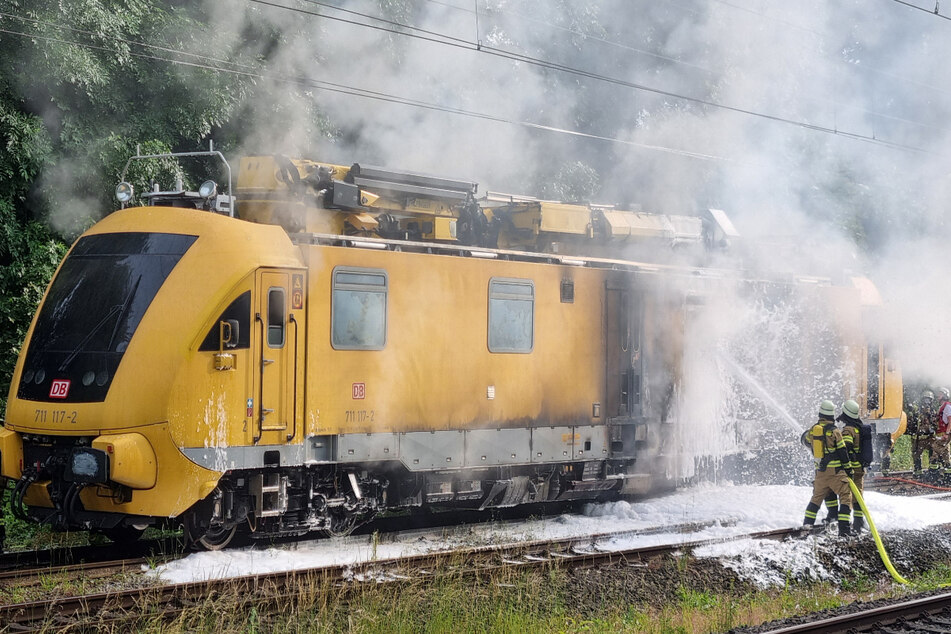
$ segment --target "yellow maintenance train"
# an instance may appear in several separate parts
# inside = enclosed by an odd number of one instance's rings
[[[711,297],[795,294],[815,319],[830,325],[838,337],[842,397],[859,397],[880,433],[895,431],[901,423],[901,375],[893,358],[862,334],[876,299],[867,282],[837,284],[821,279],[767,279],[698,263],[736,233],[723,213],[711,209],[702,217],[673,216],[491,194],[478,198],[476,183],[353,165],[349,167],[278,157],[242,158],[236,189],[221,193],[211,180],[195,192],[152,188],[132,207],[133,189],[124,182],[117,191],[124,208],[105,217],[76,241],[51,282],[17,362],[0,439],[0,474],[14,482],[10,504],[16,515],[63,529],[94,529],[118,540],[135,538],[149,525],[181,522],[191,543],[210,549],[225,547],[238,530],[262,537],[320,531],[342,535],[383,510],[443,505],[488,508],[561,500],[598,499],[656,491],[677,483],[682,435],[700,421],[681,421],[689,329]],[[802,368],[817,363],[803,341]]]

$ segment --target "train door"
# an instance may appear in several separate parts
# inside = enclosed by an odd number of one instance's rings
[[[880,408],[883,408],[883,394],[881,389],[882,379],[882,361],[881,346],[875,342],[869,342],[867,346],[866,368],[867,372],[867,409],[870,417],[877,417]]]
[[[254,301],[255,328],[254,335],[255,362],[253,368],[256,387],[256,403],[252,403],[255,426],[254,442],[261,444],[282,444],[292,440],[302,432],[299,422],[300,407],[298,402],[301,395],[299,372],[303,367],[304,340],[300,328],[304,321],[304,272],[300,270],[261,269],[256,274],[256,297]]]
[[[643,414],[642,387],[643,360],[641,354],[642,304],[636,300],[636,295],[628,289],[613,286],[609,284],[606,288],[606,331],[605,345],[606,373],[605,416],[606,420],[642,418]]]
[[[635,457],[639,443],[646,439],[646,428],[644,421],[642,337],[643,319],[642,295],[632,291],[624,280],[608,281],[605,290],[605,363],[604,418],[609,427],[611,454],[614,459],[629,459]]]
[[[902,376],[900,367],[896,359],[892,358],[888,348],[873,340],[867,343],[866,352],[866,422],[873,423],[878,437],[876,450],[879,454],[883,452],[904,433],[907,421],[903,408]]]

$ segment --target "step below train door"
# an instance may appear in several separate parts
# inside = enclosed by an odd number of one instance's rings
[[[303,398],[301,373],[304,367],[305,277],[303,270],[285,269],[261,269],[256,272],[253,336],[255,397],[248,405],[254,420],[254,443],[267,445],[282,444],[293,441],[302,435],[300,404]]]

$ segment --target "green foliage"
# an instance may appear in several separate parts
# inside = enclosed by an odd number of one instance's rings
[[[5,62],[0,68],[0,315],[3,326],[0,330],[0,394],[6,395],[12,369],[31,318],[66,247],[64,240],[71,240],[97,220],[117,207],[112,194],[126,161],[140,146],[143,153],[162,153],[178,149],[195,150],[217,128],[228,123],[253,86],[250,80],[201,68],[201,61],[221,56],[230,35],[217,28],[204,10],[189,3],[157,5],[139,0],[41,0],[25,3],[15,0],[0,0],[0,56]],[[180,167],[168,161],[135,164],[128,175],[141,192],[155,179],[169,187]],[[173,64],[170,60],[185,60],[198,63],[191,66]]]
[[[0,53],[8,62],[0,71],[0,85],[5,85],[21,111],[40,117],[50,135],[51,146],[36,184],[36,198],[31,207],[34,217],[49,221],[62,234],[72,237],[115,207],[112,195],[119,172],[137,145],[193,150],[218,127],[227,122],[250,87],[250,81],[200,67],[220,51],[225,35],[211,25],[200,8],[158,6],[136,0],[68,0],[31,2],[29,10],[15,2],[0,2],[13,17],[7,18],[16,31],[34,36],[0,35]],[[197,65],[175,65],[171,60],[190,61]]]
[[[912,450],[912,439],[907,435],[903,435],[896,440],[891,453],[891,458],[890,469],[896,471],[907,471],[913,469]],[[928,464],[928,454],[923,455],[923,466],[927,468]]]
[[[8,202],[0,200],[0,222],[3,228],[0,238],[0,252],[4,257],[4,265],[0,271],[0,319],[3,325],[0,335],[0,380],[4,388],[3,396],[5,405],[6,387],[9,383],[15,362],[33,314],[57,265],[66,252],[66,245],[50,233],[46,227],[33,221],[22,224],[17,221],[13,208]]]
[[[51,152],[51,141],[47,132],[39,118],[17,110],[15,105],[9,101],[10,96],[0,94],[0,138],[3,144],[3,150],[0,154],[0,200],[12,202],[17,201],[22,202],[32,182],[40,168]]]
[[[65,245],[43,225],[30,219],[26,206],[32,182],[52,151],[51,141],[40,119],[29,114],[17,111],[11,104],[7,96],[0,96],[0,136],[4,150],[0,155],[0,275],[0,388],[0,403],[5,406],[7,390],[15,361],[33,314],[52,274],[65,252]]]

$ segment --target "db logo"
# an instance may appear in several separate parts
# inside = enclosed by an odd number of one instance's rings
[[[365,383],[352,383],[352,399],[360,400],[361,399],[365,399],[366,388],[365,387]]]
[[[61,379],[52,381],[51,389],[49,395],[50,398],[65,399],[68,395],[70,384],[70,380],[65,380]]]

